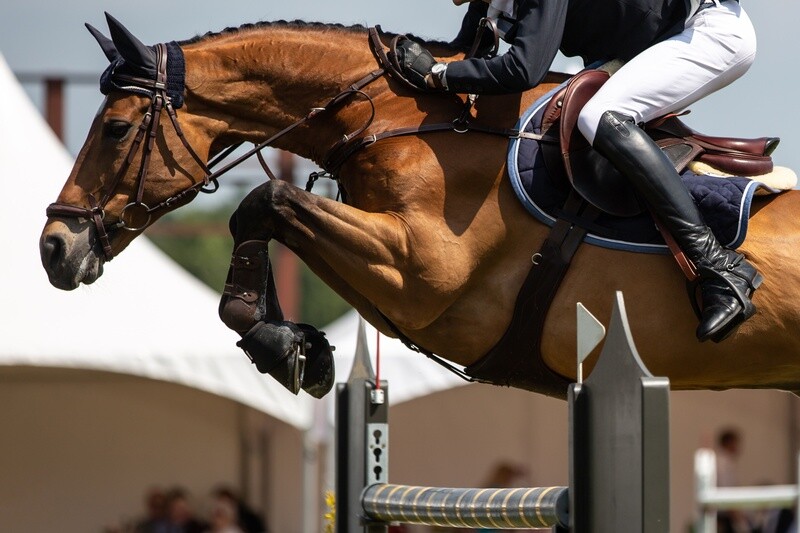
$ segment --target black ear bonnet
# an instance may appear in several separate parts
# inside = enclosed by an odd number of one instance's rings
[[[157,77],[157,55],[155,47],[149,47],[143,44],[113,17],[106,13],[111,39],[104,37],[100,31],[88,24],[86,26],[98,42],[111,65],[102,73],[100,80],[100,91],[106,95],[115,90],[130,92],[152,97],[153,89],[146,86],[137,85],[119,76],[128,76],[155,81]],[[184,101],[185,79],[185,61],[182,49],[175,41],[166,43],[167,55],[167,94],[174,108],[180,108]]]

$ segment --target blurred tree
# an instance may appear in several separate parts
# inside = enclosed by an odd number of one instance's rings
[[[228,220],[235,207],[227,205],[210,210],[192,209],[175,211],[165,216],[148,229],[146,234],[149,239],[184,268],[218,293],[222,292],[227,274],[233,242],[228,230]],[[350,309],[349,305],[318,278],[306,265],[302,263],[300,276],[301,280],[301,304],[300,308],[301,320],[319,327],[326,325]]]
[[[235,208],[225,206],[212,210],[203,210],[195,209],[175,211],[166,215],[147,230],[146,235],[161,249],[189,272],[220,294],[223,289],[228,268],[233,242],[227,227],[228,219]]]

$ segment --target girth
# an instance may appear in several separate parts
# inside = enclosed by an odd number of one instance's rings
[[[532,267],[520,290],[515,304],[513,317],[503,337],[482,359],[465,369],[468,375],[497,384],[537,392],[564,400],[571,380],[555,372],[545,364],[541,347],[545,322],[550,307],[577,251],[587,232],[587,228],[601,212],[573,192],[565,204],[561,215],[552,227],[540,250],[532,258]]]

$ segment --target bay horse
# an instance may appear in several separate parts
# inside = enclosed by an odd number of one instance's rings
[[[165,95],[165,80],[157,76],[168,47],[146,48],[110,17],[111,41],[98,37],[115,70],[121,59],[148,72],[150,93],[130,89],[138,79],[136,71],[113,82],[70,174],[43,229],[40,244],[43,265],[53,286],[67,291],[93,282],[103,273],[104,263],[119,253],[155,219],[190,200],[207,179],[206,161],[238,142],[264,143],[323,164],[331,148],[368,125],[362,136],[450,121],[464,109],[463,96],[415,93],[390,77],[378,75],[362,88],[346,89],[377,69],[366,28],[284,22],[247,25],[177,43],[185,79],[177,97],[183,100],[180,108],[154,110],[153,90]],[[493,348],[509,326],[518,292],[549,229],[528,214],[513,193],[505,166],[508,138],[479,132],[434,131],[385,138],[348,155],[335,173],[347,202],[320,197],[281,181],[271,179],[248,194],[230,219],[236,249],[248,243],[282,242],[384,335],[402,336],[458,365],[472,365]],[[581,302],[607,324],[617,289],[625,293],[632,332],[643,359],[654,375],[668,376],[674,389],[772,388],[797,391],[800,377],[800,192],[790,191],[773,198],[755,200],[749,234],[741,250],[766,278],[754,299],[759,312],[723,343],[699,343],[694,336],[696,319],[686,299],[683,278],[670,257],[616,251],[585,244],[578,251],[547,315],[541,347],[544,364],[568,380],[576,376],[576,302]],[[562,80],[554,76],[524,94],[481,97],[474,111],[476,122],[510,128],[528,106]],[[444,44],[427,43],[435,55],[446,60],[464,57]],[[348,95],[329,109],[318,109],[343,91]],[[233,328],[244,333],[259,317]],[[175,312],[192,312],[175,303]]]

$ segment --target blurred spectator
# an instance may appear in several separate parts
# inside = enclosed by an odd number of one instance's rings
[[[167,516],[167,497],[163,490],[157,487],[153,487],[146,492],[145,497],[145,517],[135,524],[134,529],[134,533],[169,533],[169,524]]]
[[[792,509],[778,509],[770,511],[767,515],[763,525],[758,533],[798,533],[797,524],[795,518],[795,511]]]
[[[168,533],[202,533],[207,529],[206,525],[196,518],[190,504],[187,492],[181,488],[173,488],[167,495],[167,501],[169,529]]]
[[[236,508],[234,503],[227,499],[217,497],[214,502],[210,518],[210,527],[206,533],[244,533],[238,524],[238,518]]]
[[[717,482],[717,487],[732,487],[739,486],[738,469],[738,460],[741,453],[742,443],[742,436],[738,429],[732,428],[725,428],[718,433],[716,446]],[[750,533],[752,529],[747,514],[738,510],[731,510],[727,511],[718,511],[717,528],[718,533]]]
[[[740,432],[734,428],[727,428],[720,431],[717,436],[716,448],[717,464],[717,486],[724,487],[731,487],[739,485],[737,466],[738,459],[741,453],[742,439]]]
[[[503,461],[496,464],[490,473],[489,477],[484,482],[482,486],[489,488],[509,488],[524,485],[523,481],[527,474],[526,470],[524,466],[506,461]]]
[[[238,525],[243,533],[267,533],[268,530],[262,517],[261,517],[247,505],[241,497],[229,487],[223,486],[219,486],[213,492],[214,497],[219,501],[225,501],[232,505],[238,517]]]

